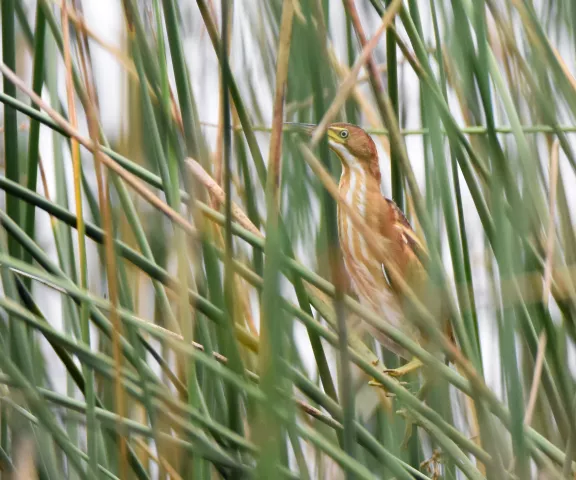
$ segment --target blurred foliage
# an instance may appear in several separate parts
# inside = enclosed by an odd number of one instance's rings
[[[491,0],[320,1],[264,0],[122,0],[122,48],[96,33],[79,0],[1,0],[3,143],[0,266],[3,295],[0,299],[0,474],[2,478],[313,478],[478,479],[573,478],[576,472],[574,352],[576,236],[574,231],[576,166],[573,143],[576,121],[576,7],[573,1]],[[433,340],[424,348],[335,287],[328,259],[335,242],[335,203],[304,152],[301,136],[279,130],[281,121],[319,123],[340,93],[357,59],[390,10],[394,18],[358,75],[335,120],[357,123],[373,134],[379,150],[384,192],[399,204],[430,250],[429,274],[448,300],[459,350]],[[337,327],[341,318],[364,318],[425,363],[422,370],[399,382],[381,367],[398,367],[403,361],[354,329]],[[104,49],[121,66],[127,87],[101,84],[96,53]],[[112,132],[99,109],[119,89],[121,120]],[[314,152],[337,183],[340,164],[323,141]]]

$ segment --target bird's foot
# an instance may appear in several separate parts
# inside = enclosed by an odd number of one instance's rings
[[[381,372],[397,380],[401,377],[419,369],[423,365],[421,361],[414,357],[411,361],[401,367],[394,369],[383,369]],[[395,395],[387,391],[384,385],[380,382],[374,379],[373,379],[368,382],[370,386],[378,387],[386,392],[386,396],[393,397]],[[406,385],[407,382],[398,381],[402,385]],[[373,362],[374,366],[378,364]]]
[[[421,361],[417,358],[413,358],[410,362],[396,369],[384,369],[384,373],[388,375],[396,378],[401,377],[414,371],[418,370],[423,365]]]

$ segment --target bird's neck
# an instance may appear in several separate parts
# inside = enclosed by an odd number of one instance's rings
[[[381,179],[377,161],[374,163],[358,163],[351,166],[343,165],[342,173],[340,179],[340,188],[350,185],[354,188],[367,188],[370,190],[375,190],[380,191],[380,183]]]
[[[372,164],[364,163],[360,163],[350,166],[344,165],[338,188],[348,204],[354,208],[360,215],[365,216],[370,204],[370,198],[375,195],[381,195],[380,188],[380,181],[379,170],[375,176]]]

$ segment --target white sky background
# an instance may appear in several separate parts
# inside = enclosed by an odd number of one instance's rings
[[[184,46],[189,62],[192,87],[197,101],[201,120],[208,123],[217,123],[219,103],[218,94],[218,63],[195,2],[183,1],[181,7],[188,34]],[[234,36],[244,42],[234,41],[231,54],[233,69],[240,87],[257,79],[263,79],[259,97],[265,124],[270,124],[273,93],[266,81],[259,55],[249,55],[250,50],[258,51],[256,33],[252,31],[255,0],[236,0]],[[110,140],[125,127],[127,106],[126,84],[123,70],[112,56],[92,42],[92,49],[103,125]],[[89,26],[105,40],[121,48],[124,41],[124,18],[119,0],[83,0],[85,17]],[[480,321],[483,357],[487,382],[496,392],[501,393],[498,345],[494,341],[496,329],[492,314],[486,315],[480,307]],[[400,95],[406,114],[405,123],[407,128],[420,128],[419,82],[408,65],[404,69]],[[472,259],[477,267],[483,260],[484,243],[482,232],[473,202],[466,189],[464,200]],[[61,318],[59,296],[39,286],[37,299],[53,325],[58,325]],[[405,143],[422,190],[424,183],[422,137],[408,136]],[[37,219],[41,245],[55,257],[55,252],[47,215],[39,213]],[[576,179],[562,155],[561,171],[573,211],[576,204]],[[488,282],[479,273],[479,268],[474,268],[478,305],[490,308],[490,299],[487,292]],[[50,171],[52,144],[50,131],[43,127],[41,138],[41,151],[49,172],[50,183],[53,187],[53,175]],[[568,40],[556,45],[572,72],[576,71],[573,47]],[[389,161],[380,148],[384,193],[390,194]],[[296,322],[297,337],[306,358],[312,361],[305,330]],[[60,392],[65,390],[64,373],[59,361],[55,361],[55,386]],[[369,36],[377,28],[378,17],[368,8],[371,18],[363,17],[363,24]],[[331,23],[332,27],[342,29],[341,39],[345,39],[342,10],[335,8]],[[314,247],[300,246],[301,260],[312,267],[313,258],[305,254]],[[216,129],[207,126],[204,130],[209,143],[214,146]],[[424,32],[430,38],[431,26],[428,15],[422,14]],[[267,134],[258,134],[264,154],[268,151]],[[451,102],[453,115],[460,121],[458,106],[452,97]],[[344,43],[335,44],[336,51],[344,58]],[[420,0],[424,12],[428,11],[429,0]],[[449,257],[446,257],[446,272],[452,273]],[[97,273],[97,262],[93,261],[90,267],[93,273]],[[91,288],[99,292],[103,286],[91,284]],[[61,98],[66,99],[63,81],[61,87]],[[508,121],[504,116],[498,123],[507,125]],[[239,45],[245,46],[246,52],[237,51]],[[63,80],[63,64],[58,66]],[[68,193],[73,204],[72,192]],[[149,310],[151,305],[142,306]],[[45,352],[53,353],[48,347]],[[383,40],[379,48],[384,48]],[[240,57],[243,62],[235,62]],[[573,354],[571,364],[575,363]]]

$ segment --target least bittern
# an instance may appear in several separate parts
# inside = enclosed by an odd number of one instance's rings
[[[381,175],[376,147],[371,137],[360,127],[344,123],[333,123],[327,130],[328,145],[341,161],[342,169],[339,185],[340,195],[354,211],[358,213],[367,226],[386,248],[386,261],[371,252],[363,235],[342,207],[338,204],[338,225],[339,239],[346,271],[349,275],[351,287],[361,303],[376,312],[381,312],[387,321],[414,337],[417,333],[411,322],[407,320],[402,296],[386,273],[391,267],[404,278],[409,286],[418,294],[422,295],[428,290],[428,276],[421,259],[426,251],[402,212],[393,201],[383,196],[381,192]],[[370,331],[381,344],[408,360],[412,359],[408,353],[379,330],[368,326]],[[401,368],[388,372],[394,375],[402,375],[420,367],[420,362],[415,358]],[[314,131],[315,125],[296,124],[298,128],[311,135]],[[449,325],[445,325],[446,331],[450,331]]]

